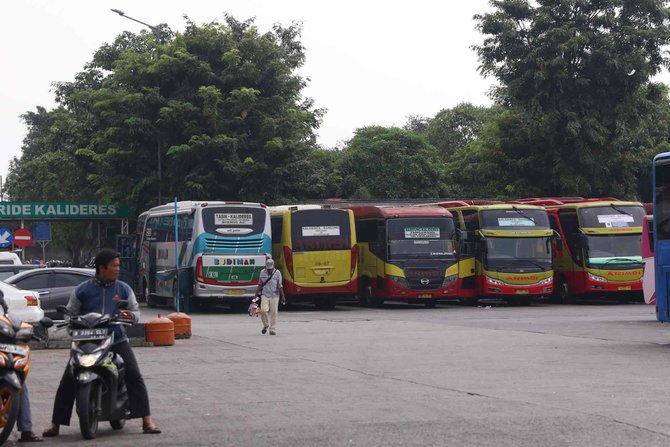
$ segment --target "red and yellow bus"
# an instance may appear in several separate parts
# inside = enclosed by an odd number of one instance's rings
[[[373,206],[351,206],[355,219],[359,245],[359,301],[365,305],[379,306],[385,301],[402,301],[410,303],[421,303],[428,307],[434,307],[438,300],[458,299],[459,280],[455,244],[455,228],[453,218],[449,211],[438,207],[395,207]]]
[[[284,278],[284,291],[289,301],[312,301],[318,308],[333,308],[338,298],[351,299],[358,293],[357,246],[356,231],[353,214],[350,210],[337,209],[319,205],[271,206],[271,217],[273,257]]]
[[[535,298],[551,294],[553,290],[552,242],[555,234],[550,227],[547,212],[542,207],[489,201],[449,201],[436,204],[449,210],[454,216],[460,230],[459,253],[460,259],[459,266],[460,286],[459,295],[466,304],[475,305],[480,298],[501,299],[514,303],[528,305]]]
[[[641,298],[643,269],[642,256],[642,235],[645,212],[642,203],[621,201],[611,197],[601,198],[562,197],[558,198],[539,198],[523,199],[519,202],[543,205],[549,213],[551,226],[561,235],[564,242],[561,248],[556,250],[554,258],[555,272],[555,299],[565,303],[570,303],[581,297],[607,297],[625,301]]]

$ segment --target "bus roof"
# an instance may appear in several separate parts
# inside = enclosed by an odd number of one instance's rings
[[[407,217],[452,217],[452,214],[445,208],[434,206],[410,207],[391,207],[368,205],[366,206],[359,206],[343,207],[343,209],[349,209],[353,211],[355,218],[361,219],[368,218],[382,218],[386,219],[390,218]]]
[[[306,204],[300,204],[298,205],[285,205],[271,206],[270,209],[271,213],[276,214],[282,213],[286,211],[314,210],[319,209],[332,209],[330,205]]]
[[[478,211],[487,210],[503,210],[516,208],[519,209],[544,209],[539,206],[523,204],[507,203],[490,204],[472,205],[450,205],[455,202],[440,202],[438,206],[447,208],[451,210],[480,210]]]
[[[179,201],[177,204],[177,212],[179,213],[190,212],[196,208],[202,208],[214,206],[234,206],[267,207],[263,204],[251,202],[229,201]],[[145,215],[167,215],[175,212],[175,204],[173,202],[154,207],[140,214],[140,216]]]
[[[580,209],[584,208],[599,207],[614,205],[617,206],[638,206],[643,207],[642,203],[638,202],[627,201],[611,200],[595,200],[589,201],[575,203],[571,203],[555,205],[546,205],[547,210],[557,210],[569,208]]]

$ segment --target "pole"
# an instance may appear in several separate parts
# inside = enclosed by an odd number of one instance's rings
[[[175,195],[174,202],[174,211],[175,233],[175,268],[176,266],[175,275],[175,284],[176,282],[175,291],[175,308],[178,313],[180,310],[180,303],[179,305],[180,298],[179,275],[179,244],[178,215],[178,209],[177,198]]]
[[[158,205],[162,205],[162,198],[161,191],[162,177],[161,154],[161,149],[160,138],[158,139],[157,148],[157,165],[158,193]]]
[[[25,251],[26,247],[22,247],[21,256],[23,264],[24,262],[25,264]],[[24,229],[25,227],[25,223],[23,219],[21,219],[21,229]]]

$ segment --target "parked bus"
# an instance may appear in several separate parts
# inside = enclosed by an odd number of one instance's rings
[[[670,322],[670,304],[669,300],[670,270],[670,152],[655,155],[653,162],[653,189],[654,193],[653,210],[653,234],[656,305],[657,320]]]
[[[591,199],[579,197],[564,197],[560,198],[545,198],[523,199],[521,201],[545,206],[549,213],[551,225],[561,236],[565,242],[560,250],[555,251],[555,268],[556,272],[555,285],[556,291],[555,298],[565,303],[574,302],[577,297],[604,297],[615,298],[622,302],[642,297],[642,261],[641,244],[643,220],[645,212],[641,203],[620,201],[611,197]]]
[[[272,206],[271,211],[273,241],[273,256],[284,280],[284,291],[288,301],[311,301],[320,308],[333,308],[338,297],[351,299],[357,292],[358,285],[357,266],[357,250],[356,231],[352,212],[320,205]]]
[[[644,218],[644,222],[642,232],[642,258],[644,266],[643,273],[643,278],[642,282],[644,299],[647,304],[656,304],[655,287],[654,248],[653,233],[653,215],[646,215]]]
[[[437,207],[408,207],[352,206],[359,242],[359,272],[360,284],[359,299],[362,305],[380,306],[385,300],[402,301],[410,303],[422,303],[428,307],[434,307],[437,300],[458,299],[458,269],[455,246],[455,229],[452,215],[447,210]]]
[[[138,294],[144,297],[151,308],[159,304],[174,304],[178,286],[180,295],[187,310],[201,308],[224,302],[237,309],[245,308],[255,293],[260,272],[271,253],[271,233],[269,209],[263,204],[242,202],[188,202],[177,202],[179,251],[177,255],[175,240],[175,204],[162,205],[151,209],[139,215],[137,232],[138,248]],[[177,275],[176,262],[177,258],[179,263],[179,274]]]
[[[552,294],[553,288],[552,241],[555,235],[550,226],[546,210],[537,206],[486,201],[453,201],[437,203],[452,212],[458,224],[461,233],[459,273],[461,280],[459,295],[466,304],[473,305],[481,298],[502,299],[513,303],[527,305],[535,298]]]

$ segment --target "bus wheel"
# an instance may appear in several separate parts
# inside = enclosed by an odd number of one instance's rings
[[[385,301],[381,298],[374,297],[370,299],[370,306],[375,308],[379,308],[383,307],[384,302]]]
[[[147,294],[147,306],[150,308],[156,308],[158,305],[157,297],[155,295],[151,294]]]

